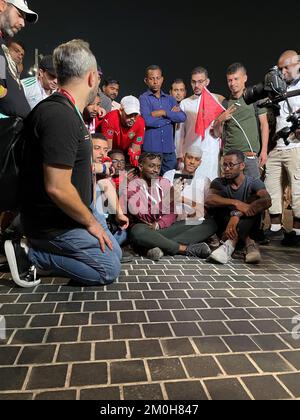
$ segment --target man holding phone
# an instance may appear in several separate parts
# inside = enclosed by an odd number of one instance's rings
[[[192,145],[187,151],[184,157],[184,169],[176,171],[175,170],[167,172],[163,177],[169,180],[175,191],[176,201],[176,212],[178,215],[177,221],[184,220],[187,222],[194,223],[204,222],[205,217],[204,204],[210,188],[210,182],[209,178],[201,176],[199,169],[201,165],[203,152],[197,145]]]
[[[152,260],[157,261],[165,255],[182,255],[205,259],[211,254],[210,248],[204,241],[211,237],[215,233],[217,228],[213,220],[208,224],[199,225],[195,224],[189,226],[183,221],[178,221],[174,209],[177,199],[173,197],[173,188],[168,180],[159,176],[163,157],[159,154],[145,152],[141,155],[139,163],[140,177],[130,182],[128,186],[128,212],[133,223],[130,232],[130,238],[131,242],[140,252],[144,251],[148,258]]]

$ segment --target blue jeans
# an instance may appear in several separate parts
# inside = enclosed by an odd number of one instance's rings
[[[127,230],[123,231],[120,228],[114,235],[114,237],[119,245],[121,246],[126,242],[128,238],[128,234]],[[97,209],[92,208],[93,214],[94,216],[104,228],[104,229],[108,229],[105,215],[100,213]]]
[[[253,177],[255,179],[260,179],[261,177],[260,171],[259,168],[259,161],[258,157],[256,157],[253,159],[246,156],[245,159],[245,165],[246,165],[245,169],[244,174],[249,177]]]
[[[104,285],[113,283],[120,273],[121,269],[121,264],[122,252],[117,242],[108,229],[106,224],[105,230],[113,245],[112,252],[107,246],[104,253],[101,251],[99,241],[86,230],[82,229],[75,229],[60,235],[51,240],[30,240],[31,247],[29,251],[29,259],[36,267],[42,270],[50,271],[52,276],[66,277],[76,281],[84,285]]]
[[[173,170],[177,168],[177,161],[176,154],[175,152],[173,153],[165,153],[163,154],[163,158],[161,170],[161,176],[162,176],[167,172],[171,170]]]

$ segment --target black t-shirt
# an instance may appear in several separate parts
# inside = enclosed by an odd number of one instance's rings
[[[12,76],[8,68],[7,61],[4,52],[2,48],[2,44],[4,44],[3,40],[0,36],[0,67],[1,65],[0,74],[0,85],[4,86],[8,91],[7,95],[3,98],[0,99],[0,113],[10,117],[18,116],[22,118],[27,117],[31,110],[25,95],[23,87],[21,83],[19,85],[17,82]]]
[[[22,172],[22,203],[21,216],[26,235],[31,238],[49,238],[71,229],[83,227],[65,214],[47,195],[44,184],[43,164],[52,165],[63,165],[73,169],[72,178],[72,183],[77,190],[81,199],[86,206],[90,207],[92,200],[92,179],[91,166],[92,146],[90,136],[84,124],[75,108],[67,98],[60,94],[54,94],[36,107],[25,121],[25,145],[24,162]],[[58,100],[64,103],[54,102]]]
[[[255,196],[256,196],[257,192],[266,188],[264,183],[260,179],[256,179],[249,177],[245,176],[245,179],[242,185],[236,190],[232,188],[230,183],[224,178],[218,178],[213,181],[211,185],[211,189],[219,191],[220,195],[224,198],[232,199],[234,200],[238,200],[245,203],[250,203]]]

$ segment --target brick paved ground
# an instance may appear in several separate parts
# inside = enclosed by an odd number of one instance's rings
[[[292,339],[293,318],[298,316],[300,325],[300,270],[299,251],[267,247],[264,251],[264,262],[258,267],[249,267],[239,260],[226,267],[219,266],[180,257],[163,259],[159,264],[138,258],[134,263],[123,266],[123,271],[118,283],[104,289],[73,287],[64,279],[46,279],[33,291],[14,288],[7,274],[0,274],[0,316],[3,315],[7,326],[6,340],[0,340],[0,399],[95,399],[99,400],[162,399],[168,400],[237,399],[300,399],[300,340]]]

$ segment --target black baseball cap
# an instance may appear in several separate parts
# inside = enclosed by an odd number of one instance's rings
[[[51,75],[54,76],[56,76],[56,72],[54,66],[53,60],[53,56],[51,55],[47,55],[43,57],[40,62],[39,67],[41,70],[46,71]]]

